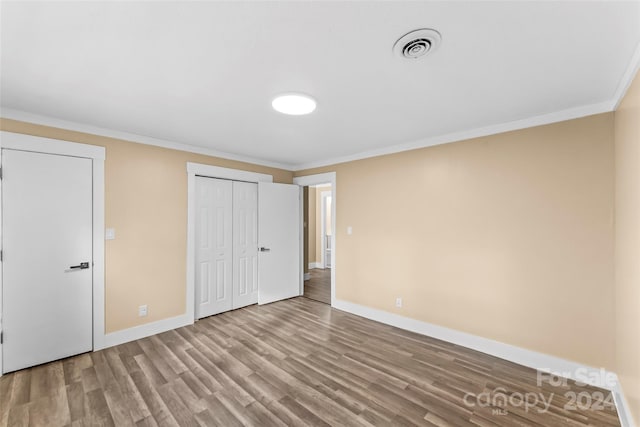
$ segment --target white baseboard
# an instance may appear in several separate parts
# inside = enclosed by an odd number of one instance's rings
[[[319,262],[311,262],[313,263],[309,263],[309,269],[323,268],[322,264]]]
[[[106,334],[104,341],[104,348],[110,347],[139,339],[164,332],[184,326],[189,325],[193,323],[187,314],[183,314],[175,317],[164,319],[150,323]],[[98,347],[93,350],[100,350]]]
[[[612,391],[617,411],[619,416],[620,422],[622,427],[635,427],[636,425],[634,422],[633,416],[631,412],[631,409],[625,397],[621,386],[619,382],[618,382]]]
[[[306,281],[310,280],[311,275],[309,274],[311,273],[304,273],[304,277],[303,280]]]
[[[633,419],[616,374],[553,356],[526,349],[444,327],[342,300],[336,300],[331,307],[353,314],[403,329],[452,343],[538,370],[548,372],[563,377],[595,385],[612,391],[622,427],[634,427]],[[606,375],[613,379],[610,386],[597,382],[602,375]],[[579,379],[576,374],[580,375]]]

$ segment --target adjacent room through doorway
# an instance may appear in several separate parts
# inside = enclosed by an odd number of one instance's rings
[[[304,249],[305,268],[304,285],[304,296],[311,299],[327,304],[331,304],[331,280],[332,254],[331,250],[332,230],[332,217],[331,213],[332,197],[332,188],[330,183],[309,186],[304,188],[305,206],[304,221],[305,227],[304,231],[305,237],[303,245]]]

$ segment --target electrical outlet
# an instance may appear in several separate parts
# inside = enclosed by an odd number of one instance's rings
[[[396,300],[396,307],[397,307],[401,308],[402,306],[402,299],[401,297],[397,297]]]
[[[140,305],[139,308],[139,317],[143,317],[147,316],[148,310],[148,308],[146,304],[144,305]]]

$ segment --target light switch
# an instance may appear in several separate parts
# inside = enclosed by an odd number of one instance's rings
[[[111,240],[115,239],[115,229],[113,228],[107,228],[105,231],[105,240]]]
[[[349,226],[347,228],[347,233],[348,235],[352,235],[352,228],[353,227]]]

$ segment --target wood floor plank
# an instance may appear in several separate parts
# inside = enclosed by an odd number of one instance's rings
[[[144,400],[131,377],[127,375],[123,377],[118,377],[117,380],[120,386],[120,390],[126,403],[131,419],[136,423],[137,423],[147,418],[151,417],[151,413]]]
[[[128,376],[128,371],[122,360],[118,351],[117,347],[113,347],[105,350],[106,360],[111,371],[115,379],[122,377]]]
[[[29,404],[21,404],[23,405],[12,406],[9,411],[8,416],[8,426],[15,427],[27,427],[30,425],[30,421]]]
[[[609,392],[568,381],[565,385],[537,384],[537,371],[445,342],[348,314],[308,298],[301,297],[262,306],[253,306],[202,319],[195,324],[97,352],[82,355],[4,375],[0,379],[0,426],[240,426],[327,425],[346,426],[620,426],[615,407],[609,406],[599,410],[566,408],[570,400],[564,393],[602,393],[606,398]],[[477,397],[481,393],[496,394],[502,390],[509,396],[537,393],[553,398],[547,411],[540,401],[536,407],[483,405]]]
[[[0,377],[0,396],[5,396],[6,401],[9,402],[11,401],[11,395],[15,377],[9,375],[5,375]],[[4,427],[8,425],[7,424],[8,416],[10,407],[8,403],[4,405],[0,405],[0,427]]]
[[[159,395],[157,389],[154,387],[152,382],[145,376],[143,372],[135,372],[130,375],[133,381],[144,401],[155,422],[160,426],[172,426],[177,425],[177,422],[166,406],[166,405]]]
[[[309,425],[320,427],[325,427],[330,425],[312,412],[307,409],[296,401],[291,397],[287,395],[279,401],[279,402],[293,413],[300,419],[304,420]]]
[[[187,352],[221,385],[221,390],[226,391],[232,391],[236,399],[244,406],[249,404],[254,401],[253,397],[239,386],[230,376],[232,372],[226,373],[217,366],[210,362],[195,349],[192,349]]]
[[[13,375],[14,379],[12,385],[9,406],[15,406],[28,403],[31,399],[31,383],[32,369],[15,372]],[[7,378],[7,375],[2,377]]]
[[[196,427],[199,425],[194,416],[194,415],[181,400],[173,387],[173,383],[171,382],[157,388],[158,393],[175,420],[181,427]],[[197,411],[200,412],[207,408],[201,408]]]
[[[29,424],[33,426],[56,426],[61,427],[71,423],[71,419],[67,401],[66,388],[63,384],[52,392],[48,391],[39,398],[29,404]]]
[[[137,422],[136,423],[136,427],[158,427],[157,423],[153,417],[149,416]]]
[[[311,299],[327,304],[331,304],[331,271],[330,267],[325,269],[313,269],[309,270],[310,279],[304,282],[304,296]]]
[[[114,422],[118,426],[133,426],[135,423],[131,415],[129,404],[125,397],[126,395],[122,391],[119,384],[115,381],[115,377],[114,380],[103,387],[104,397]]]
[[[82,369],[81,377],[82,379],[83,388],[86,393],[100,388],[100,384],[97,377],[96,372],[93,366],[89,366],[89,367]]]
[[[65,384],[69,384],[83,380],[82,379],[82,370],[89,367],[93,365],[93,362],[89,353],[76,356],[62,360],[65,380]]]
[[[216,421],[213,425],[234,427],[243,425],[243,423],[237,418],[232,413],[218,398],[218,393],[207,397],[203,401],[208,407],[209,415]]]
[[[64,386],[64,371],[61,363],[54,364],[45,364],[32,368],[31,377],[30,401],[33,401],[41,397],[45,397],[49,394],[50,390],[57,390]]]
[[[86,416],[85,411],[85,392],[83,387],[82,382],[74,382],[66,386],[67,399],[67,403],[69,408],[70,417],[71,421],[80,420]]]
[[[104,391],[101,389],[95,389],[86,394],[85,406],[88,407],[88,415],[90,419],[96,419],[109,425],[115,425],[114,421],[105,397]]]

